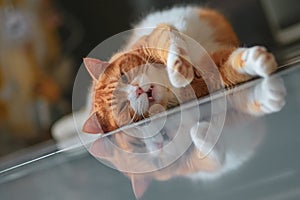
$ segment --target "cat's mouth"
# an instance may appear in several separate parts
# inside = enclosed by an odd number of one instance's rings
[[[162,93],[159,87],[155,85],[150,85],[145,89],[144,89],[141,87],[137,87],[135,93],[136,96],[134,98],[130,98],[130,94],[131,95],[129,92],[129,98],[130,104],[133,109],[137,114],[141,115],[145,115],[153,105],[160,104],[161,104],[162,98]]]
[[[149,91],[144,92],[147,94],[148,100],[150,104],[154,102],[155,102],[154,95],[154,86],[151,85],[149,89],[147,90]]]

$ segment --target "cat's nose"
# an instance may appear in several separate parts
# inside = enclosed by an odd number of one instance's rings
[[[144,90],[142,88],[138,87],[136,90],[136,95],[139,96],[144,93]]]

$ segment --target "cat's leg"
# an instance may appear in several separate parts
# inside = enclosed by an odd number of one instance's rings
[[[277,69],[277,63],[274,57],[271,53],[267,52],[266,48],[261,46],[253,46],[255,47],[247,48],[239,48],[232,53],[228,61],[235,70],[242,74],[246,74],[252,76],[259,76],[266,77]]]
[[[222,76],[225,85],[229,86],[249,80],[253,77],[258,76],[266,77],[277,69],[277,63],[273,55],[266,50],[266,48],[259,46],[255,46],[250,48],[232,48],[222,49],[211,54],[214,61],[217,65]]]
[[[188,50],[187,45],[182,35],[177,29],[170,25],[166,24],[160,24],[154,29],[150,35],[142,39],[142,43],[137,43],[143,45],[144,49],[148,49],[143,52],[146,56],[151,57],[160,62],[165,64],[168,72],[169,79],[172,85],[177,88],[184,87],[190,83],[194,79],[194,74],[193,67],[191,63]]]

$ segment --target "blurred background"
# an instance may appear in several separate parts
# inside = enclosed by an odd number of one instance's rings
[[[201,5],[217,9],[223,13],[232,24],[243,46],[264,45],[276,54],[281,63],[287,60],[299,49],[299,32],[296,27],[300,20],[297,0],[245,0],[241,1],[231,0],[166,0],[162,1],[154,0],[142,0],[104,1],[93,0],[83,1],[19,0],[0,0],[0,158],[12,153],[17,153],[24,149],[29,147],[33,148],[46,143],[54,144],[50,130],[54,122],[63,116],[71,112],[71,105],[72,87],[76,73],[82,62],[82,58],[88,55],[90,51],[100,43],[111,36],[131,28],[135,23],[149,12],[171,7],[175,5],[190,4]]]

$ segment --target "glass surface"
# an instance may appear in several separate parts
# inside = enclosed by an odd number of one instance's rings
[[[261,200],[276,199],[300,199],[300,164],[298,155],[300,140],[299,132],[300,128],[300,93],[299,86],[300,64],[296,63],[287,66],[272,76],[279,81],[281,77],[282,81],[270,82],[276,86],[283,84],[286,89],[285,104],[280,111],[257,117],[252,116],[243,118],[239,114],[235,117],[235,112],[227,113],[227,117],[233,116],[233,120],[237,118],[238,123],[231,123],[228,117],[228,125],[224,127],[220,140],[240,147],[248,155],[242,162],[234,165],[228,172],[212,178],[202,177],[195,180],[195,176],[179,176],[171,170],[164,172],[169,175],[166,181],[153,179],[141,199],[222,199],[257,199]],[[49,155],[35,161],[2,171],[0,181],[0,194],[2,200],[27,199],[100,199],[111,200],[135,198],[129,179],[120,172],[106,166],[94,158],[82,146],[61,151],[49,151]],[[266,80],[259,79],[239,86],[229,91],[233,97],[236,92],[249,91]],[[216,152],[222,155],[230,149],[225,144],[225,148],[219,148]],[[247,147],[245,142],[253,139],[257,142]],[[198,106],[203,108],[205,110],[205,102]],[[226,139],[226,134],[231,136]],[[217,144],[214,148],[218,148]]]

